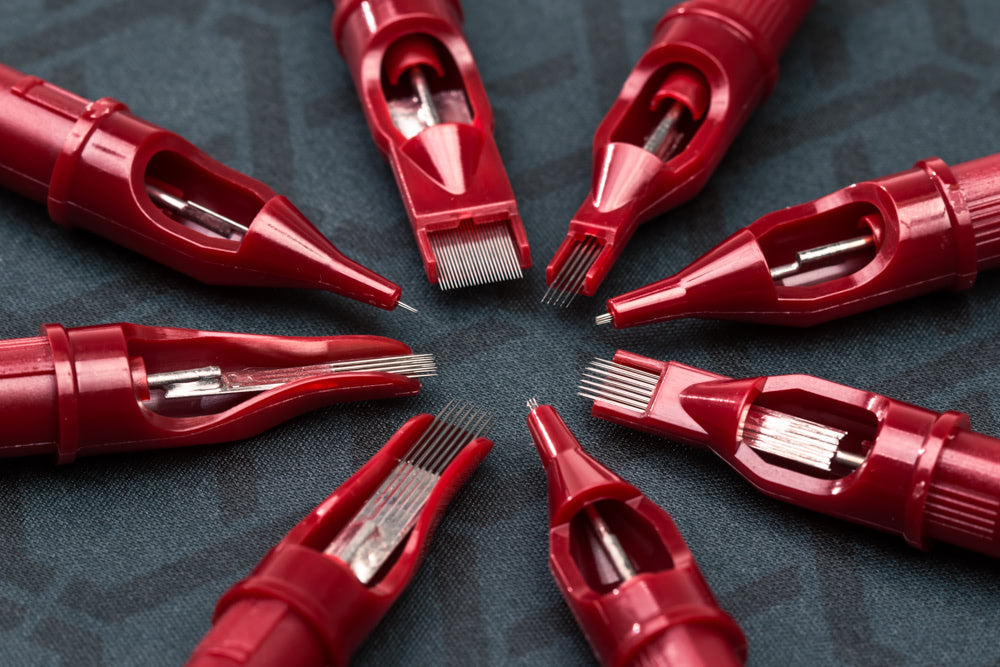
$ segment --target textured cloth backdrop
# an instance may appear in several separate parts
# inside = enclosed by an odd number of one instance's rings
[[[622,348],[735,376],[806,372],[938,409],[965,409],[978,429],[1000,435],[998,347],[1000,274],[982,276],[970,292],[929,296],[806,331],[689,321],[620,332],[592,326],[601,301],[580,299],[568,312],[541,306],[544,268],[589,186],[591,136],[670,2],[650,0],[467,0],[465,27],[497,116],[497,138],[520,203],[536,265],[521,282],[443,294],[426,282],[390,170],[371,143],[352,84],[328,31],[332,6],[323,0],[5,0],[0,7],[0,61],[92,98],[110,95],[291,197],[344,252],[400,283],[420,314],[387,313],[325,293],[206,287],[102,239],[54,226],[41,206],[9,193],[0,194],[0,336],[31,337],[45,321],[77,326],[116,321],[288,335],[370,333],[395,337],[438,357],[441,372],[417,398],[330,407],[295,419],[248,441],[199,448],[96,458],[57,468],[47,460],[5,461],[0,481],[0,664],[178,665],[205,633],[215,600],[296,522],[370,457],[408,417],[462,395],[496,410],[495,449],[450,507],[415,580],[356,656],[356,664],[593,664],[593,658],[547,571],[545,479],[524,423],[527,396],[555,404],[588,450],[671,512],[720,601],[747,632],[751,664],[998,664],[1000,605],[995,561],[945,546],[924,554],[893,537],[794,508],[760,495],[713,455],[595,420],[574,388],[586,359]],[[787,49],[777,90],[750,121],[704,192],[692,203],[641,230],[598,293],[603,299],[672,273],[738,228],[770,210],[812,199],[854,181],[897,171],[933,154],[953,163],[1000,150],[1000,6],[993,0],[822,0]]]

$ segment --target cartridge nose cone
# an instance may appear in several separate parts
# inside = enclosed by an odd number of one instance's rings
[[[541,405],[531,411],[527,419],[528,427],[543,464],[547,468],[558,455],[563,452],[582,449],[579,443],[555,409],[550,405]]]
[[[644,195],[661,171],[663,164],[662,160],[641,147],[630,144],[615,142],[607,145],[601,157],[595,162],[590,203],[596,209],[605,213],[633,205],[643,200]]]
[[[753,234],[745,229],[738,232],[680,272],[673,276],[611,299],[607,302],[608,312],[612,314],[615,327],[619,328],[689,317],[728,319],[752,319],[755,314],[765,309],[773,309],[776,298],[775,289],[766,261]]]
[[[708,441],[716,448],[726,450],[735,449],[746,406],[758,395],[764,382],[764,378],[752,378],[748,379],[711,381],[693,385],[685,389],[680,396],[680,404],[684,409],[709,435]]]
[[[612,323],[615,328],[620,329],[645,324],[682,318],[689,315],[689,304],[686,298],[688,291],[674,278],[669,278],[607,300],[606,305],[607,312],[612,316]]]
[[[433,179],[444,189],[454,195],[460,195],[468,191],[473,184],[483,152],[483,134],[471,126],[452,123],[443,123],[425,129],[402,146],[402,152],[428,176]]]
[[[545,469],[548,482],[548,496],[550,520],[553,525],[568,521],[579,508],[580,499],[590,498],[596,494],[607,493],[630,496],[637,493],[633,488],[587,454],[553,407],[548,405],[543,405],[531,411],[528,417],[528,426]]]
[[[262,276],[259,283],[271,286],[304,287],[327,290],[388,310],[395,308],[402,290],[399,286],[345,256],[309,222],[307,218],[285,197],[275,197],[263,207],[254,219],[237,252],[244,264]]]

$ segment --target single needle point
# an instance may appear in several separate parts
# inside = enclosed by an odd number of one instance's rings
[[[609,313],[605,313],[595,317],[595,324],[598,326],[609,324],[612,322],[612,315]]]
[[[419,310],[403,302],[399,301],[398,300],[397,305],[405,310],[415,313],[419,312]]]

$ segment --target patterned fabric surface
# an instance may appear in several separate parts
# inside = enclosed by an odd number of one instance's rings
[[[592,664],[594,659],[548,572],[545,479],[524,423],[528,396],[556,405],[587,450],[672,513],[721,603],[747,632],[751,665],[986,665],[1000,662],[1000,605],[994,560],[947,547],[918,552],[900,538],[817,515],[764,497],[711,454],[597,421],[574,389],[584,362],[622,348],[735,376],[805,372],[941,410],[967,410],[978,430],[1000,435],[999,274],[983,275],[969,292],[929,296],[808,330],[689,321],[618,332],[591,324],[601,300],[674,272],[729,234],[768,211],[814,198],[851,182],[890,173],[934,154],[954,163],[996,152],[1000,135],[1000,5],[992,0],[821,0],[787,50],[777,91],[753,117],[707,187],[694,202],[643,228],[594,299],[579,299],[568,312],[540,305],[545,267],[589,185],[591,136],[669,3],[652,0],[467,0],[465,27],[497,116],[496,135],[526,223],[536,265],[521,282],[443,294],[426,281],[390,170],[370,141],[351,81],[328,32],[331,4],[322,0],[5,0],[0,7],[0,61],[91,98],[110,95],[291,197],[345,253],[404,285],[404,298],[421,313],[385,312],[325,293],[207,287],[102,239],[52,225],[41,205],[0,192],[0,337],[31,337],[46,321],[76,326],[119,321],[207,329],[295,335],[370,333],[391,336],[437,356],[441,371],[417,398],[336,406],[309,413],[249,440],[223,445],[87,459],[59,468],[47,460],[7,460],[0,483],[0,665],[180,665],[208,628],[212,606],[290,527],[367,460],[408,417],[462,395],[496,411],[495,449],[451,504],[416,579],[357,654],[355,664]]]

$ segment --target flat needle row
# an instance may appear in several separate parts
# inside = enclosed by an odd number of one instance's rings
[[[327,547],[325,553],[337,557],[348,565],[361,582],[367,584],[372,580],[400,543],[406,538],[440,477],[462,449],[478,437],[485,437],[494,420],[488,412],[462,401],[453,400],[439,413],[369,499]]]
[[[454,229],[431,232],[428,237],[437,266],[439,285],[442,290],[446,290],[516,279],[523,275],[508,220],[479,224],[464,224]]]

